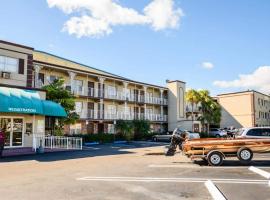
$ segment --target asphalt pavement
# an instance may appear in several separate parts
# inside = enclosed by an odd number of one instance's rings
[[[241,164],[235,159],[225,160],[224,165],[220,167],[211,167],[202,161],[194,162],[189,159],[178,152],[175,156],[171,157],[164,156],[164,143],[136,142],[138,143],[111,145],[97,145],[85,148],[81,151],[48,153],[40,155],[21,156],[6,158],[0,160],[0,199],[89,199],[112,200],[142,199],[153,200],[196,199],[213,199],[210,189],[206,187],[205,183],[210,180],[225,199],[246,199],[270,199],[270,193],[269,180],[261,175],[250,170],[249,167]],[[270,154],[254,155],[254,161],[250,164],[254,167],[270,173]]]

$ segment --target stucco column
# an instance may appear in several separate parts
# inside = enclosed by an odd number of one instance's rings
[[[125,118],[124,116],[125,120],[127,117],[127,101],[128,95],[127,90],[128,82],[123,82],[124,88],[125,103],[124,106],[124,114]]]
[[[41,87],[40,83],[39,82],[39,78],[38,80],[39,73],[42,68],[42,66],[38,65],[34,65],[35,73],[35,87]]]
[[[99,82],[101,86],[100,89],[101,98],[102,97],[104,97],[104,91],[103,87],[105,79],[105,77],[98,77]]]
[[[147,86],[143,86],[144,92],[144,116],[145,120],[147,116],[146,109],[146,104],[147,90]]]
[[[163,121],[164,110],[163,112],[163,94],[164,90],[162,89],[160,89],[160,95],[161,105],[160,110],[161,110],[160,114]]]
[[[100,89],[100,93],[102,98],[100,100],[100,108],[99,112],[101,113],[102,118],[106,117],[105,116],[105,112],[104,114],[105,110],[104,108],[103,110],[104,106],[104,99],[103,101],[104,93],[103,86],[105,79],[104,77],[98,77],[99,82],[101,86]]]
[[[68,71],[70,72],[68,72],[70,81],[71,92],[74,92],[75,88],[74,82],[76,74],[75,72]]]

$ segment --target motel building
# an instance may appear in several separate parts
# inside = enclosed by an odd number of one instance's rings
[[[63,107],[54,102],[46,100],[46,92],[41,89],[31,87],[32,80],[30,74],[31,74],[30,70],[33,66],[33,48],[12,44],[2,41],[0,43],[0,113],[0,128],[5,130],[5,146],[4,155],[27,153],[30,151],[36,151],[41,144],[45,145],[45,117],[66,117],[66,113]],[[50,138],[50,141],[55,138]]]
[[[46,146],[54,147],[53,142],[50,137],[52,128],[49,118],[53,117],[65,117],[66,113],[60,105],[46,100],[46,91],[42,90],[42,87],[51,83],[56,79],[64,79],[65,83],[65,88],[75,96],[76,112],[80,117],[76,124],[65,126],[64,131],[65,135],[88,134],[104,133],[111,134],[116,134],[115,126],[116,120],[149,120],[152,132],[161,133],[171,131],[180,126],[184,129],[191,130],[192,125],[186,114],[185,91],[186,83],[178,80],[172,81],[167,81],[166,87],[146,83],[133,80],[76,62],[42,51],[38,51],[31,47],[0,40],[0,126],[6,129],[6,149],[27,148],[31,148],[35,149],[40,145],[40,141]],[[74,139],[75,148],[80,148],[77,144],[82,145],[75,137]],[[63,138],[61,142],[65,147],[70,148],[67,144],[66,139]]]

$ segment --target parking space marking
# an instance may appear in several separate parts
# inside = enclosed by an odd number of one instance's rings
[[[256,173],[266,178],[266,179],[270,179],[270,173],[256,167],[252,166],[248,168],[250,169],[249,170],[254,172],[255,173]]]
[[[188,183],[203,183],[210,179],[209,178],[174,178],[154,177],[82,177],[75,180],[80,181],[95,181],[114,182],[169,182]],[[268,180],[261,180],[241,179],[211,179],[213,182],[217,183],[240,184],[238,183],[245,184],[268,184]]]
[[[216,186],[211,180],[209,180],[205,182],[205,185],[209,192],[213,198],[215,200],[226,200],[226,198],[224,196]]]

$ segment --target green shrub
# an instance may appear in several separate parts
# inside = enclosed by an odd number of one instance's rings
[[[144,137],[147,137],[150,131],[150,124],[148,120],[134,120],[132,121],[134,128],[134,139],[137,140],[142,140],[146,138]]]
[[[113,134],[103,133],[100,133],[96,134],[88,134],[72,135],[68,135],[71,137],[82,137],[83,141],[83,143],[99,142],[100,143],[113,143],[113,142],[118,140],[122,140],[125,138],[119,134]]]
[[[116,123],[116,128],[117,132],[123,135],[128,142],[129,142],[134,139],[134,126],[133,122],[125,120],[118,120]]]

